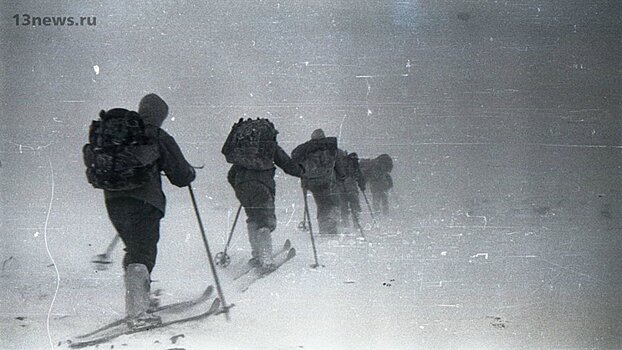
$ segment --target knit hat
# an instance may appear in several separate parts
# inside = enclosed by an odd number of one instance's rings
[[[317,129],[315,130],[314,130],[311,136],[311,139],[315,140],[323,138],[325,138],[325,135],[322,129]]]
[[[138,112],[146,123],[159,127],[161,127],[168,114],[168,106],[165,101],[161,99],[158,95],[152,93],[143,97],[140,102]]]

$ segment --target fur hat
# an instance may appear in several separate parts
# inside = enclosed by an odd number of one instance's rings
[[[168,106],[165,101],[156,94],[152,93],[144,96],[141,100],[139,104],[139,110],[138,112],[146,123],[156,126],[161,127],[168,114]]]
[[[314,130],[311,136],[311,139],[316,140],[318,139],[325,138],[325,135],[323,130],[321,129],[318,129]]]

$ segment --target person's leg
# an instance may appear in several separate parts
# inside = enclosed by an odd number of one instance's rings
[[[347,192],[343,191],[340,194],[339,199],[340,206],[341,222],[341,226],[344,228],[350,227],[349,226],[350,208],[348,195]]]
[[[268,187],[259,182],[252,181],[240,184],[236,190],[236,194],[244,207],[247,217],[247,221],[249,232],[249,239],[252,249],[252,264],[256,263],[263,268],[273,268],[272,253],[272,247],[271,232],[276,228],[276,220],[274,204],[274,196]]]
[[[340,217],[339,194],[335,192],[332,192],[327,195],[326,199],[328,208],[328,212],[327,216],[325,220],[326,224],[326,229],[329,234],[339,234],[339,229],[338,225]]]
[[[124,270],[129,264],[136,263],[145,265],[150,273],[155,266],[157,254],[157,244],[159,240],[160,221],[163,216],[162,212],[155,207],[142,201],[131,198],[117,198],[106,202],[109,216],[112,223],[125,245],[125,255],[123,261]]]
[[[389,214],[390,209],[389,211],[388,193],[385,191],[383,191],[381,195],[381,198],[383,213],[386,216],[390,215]]]
[[[251,250],[251,257],[247,264],[254,266],[260,266],[259,252],[259,248],[257,240],[257,235],[258,225],[256,215],[257,209],[253,200],[254,185],[248,182],[243,182],[234,187],[236,197],[244,208],[246,214],[247,232]]]
[[[322,188],[314,194],[314,198],[316,198],[316,202],[318,209],[318,223],[320,227],[320,233],[329,234],[338,234],[338,225],[340,213],[339,200],[339,194],[333,186],[326,188]]]
[[[381,192],[379,191],[373,190],[371,191],[372,195],[372,199],[373,205],[372,203],[373,210],[375,214],[379,214],[381,210]]]
[[[334,227],[336,224],[334,217],[334,205],[331,199],[326,191],[315,189],[317,190],[312,191],[313,197],[316,204],[317,210],[317,218],[319,229],[319,234],[329,234],[336,233]]]
[[[250,221],[247,220],[247,225],[248,237],[251,248],[251,258],[248,262],[248,264],[254,267],[257,267],[261,265],[259,251],[260,249],[258,244],[257,235],[258,227],[256,222]]]
[[[126,315],[128,319],[128,324],[133,327],[155,324],[161,321],[159,317],[150,315],[146,312],[151,304],[150,295],[150,274],[155,265],[157,253],[157,245],[159,238],[159,229],[160,221],[163,215],[160,210],[147,203],[131,198],[118,198],[106,202],[109,218],[125,245],[125,255],[123,260],[124,276],[126,291]]]

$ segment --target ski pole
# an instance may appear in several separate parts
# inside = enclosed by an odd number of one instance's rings
[[[217,290],[219,296],[222,303],[222,307],[224,311],[227,321],[230,321],[229,314],[229,310],[230,306],[226,304],[220,283],[218,277],[214,264],[212,256],[207,239],[204,227],[202,222],[193,190],[191,185],[188,186],[189,191],[197,218],[204,245],[207,253],[210,265],[211,270],[213,275]]]
[[[112,252],[116,246],[116,245],[120,239],[120,237],[117,233],[117,235],[115,235],[113,239],[110,243],[106,250],[105,255],[107,257],[111,257],[109,256],[113,253]]]
[[[376,219],[375,218],[371,207],[367,197],[365,191],[360,191],[362,192],[366,203],[371,215],[372,219],[373,222],[376,223]]]
[[[230,258],[227,254],[227,251],[231,241],[242,207],[242,204],[240,204],[237,210],[235,217],[234,222],[230,231],[226,245],[223,252],[220,252],[216,254],[216,260],[215,260],[217,265],[221,265],[224,267],[228,266],[230,262]]]
[[[317,252],[313,233],[312,228],[309,212],[308,206],[307,195],[307,189],[303,188],[304,204],[307,221],[311,239],[312,246],[315,262],[315,264],[311,265],[312,268],[316,268],[324,265],[320,265],[318,261]]]
[[[303,219],[298,225],[298,229],[300,229],[304,231],[307,231],[307,214],[306,210],[303,210]]]
[[[120,239],[120,237],[117,233],[109,244],[105,252],[106,253],[96,255],[92,261],[93,263],[100,264],[111,264],[112,262],[111,257],[112,253],[117,244]]]

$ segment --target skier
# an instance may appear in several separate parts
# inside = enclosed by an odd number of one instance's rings
[[[338,181],[343,181],[345,177],[345,171],[342,159],[337,156],[337,139],[334,137],[326,137],[322,129],[316,129],[312,134],[310,140],[296,147],[292,153],[292,159],[303,166],[304,172],[302,179],[302,185],[305,195],[307,190],[311,190],[317,209],[317,217],[320,234],[338,234],[338,229],[337,224],[339,220],[339,215],[338,211],[340,205]]]
[[[168,114],[168,105],[157,94],[148,94],[141,99],[138,114],[144,123],[145,133],[154,138],[158,153],[155,165],[144,174],[144,184],[136,188],[124,190],[108,190],[104,188],[105,203],[109,217],[125,246],[125,255],[123,261],[125,289],[126,287],[125,306],[128,326],[132,328],[148,326],[162,322],[159,317],[146,313],[152,302],[150,298],[150,275],[156,263],[157,245],[160,235],[160,221],[165,215],[165,196],[162,190],[160,171],[164,172],[171,183],[179,187],[188,186],[195,178],[195,172],[192,166],[187,162],[174,138],[160,128]]]
[[[360,228],[359,216],[361,209],[358,190],[365,191],[365,182],[359,164],[359,159],[357,153],[353,152],[348,154],[347,151],[341,151],[340,156],[344,159],[345,169],[345,177],[343,181],[339,183],[340,187],[341,221],[342,227],[349,228],[350,214],[355,228]]]
[[[382,154],[374,159],[361,159],[360,166],[365,182],[368,183],[372,194],[373,210],[378,213],[382,210],[383,215],[389,215],[388,192],[393,186],[393,181],[390,172],[392,171],[393,165],[392,158],[387,154]]]
[[[259,268],[261,273],[271,271],[275,269],[272,256],[272,242],[271,233],[276,229],[275,202],[275,164],[288,174],[297,177],[301,177],[302,169],[298,164],[293,162],[286,152],[278,144],[276,138],[278,132],[270,121],[266,119],[245,120],[241,119],[234,125],[222,149],[222,153],[226,156],[227,161],[233,164],[228,172],[227,179],[234,190],[236,197],[244,208],[247,218],[247,226],[248,236],[251,247],[251,258],[247,264]]]

